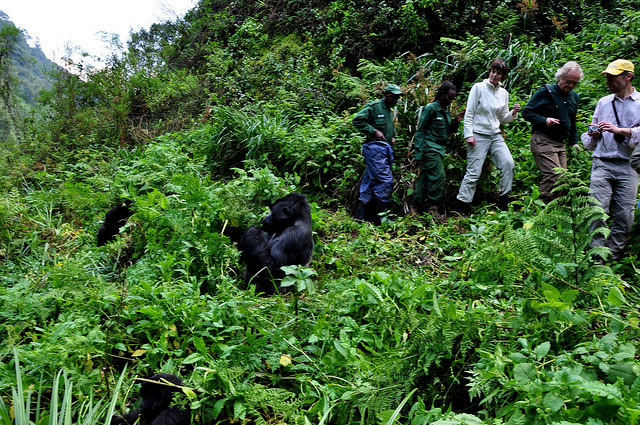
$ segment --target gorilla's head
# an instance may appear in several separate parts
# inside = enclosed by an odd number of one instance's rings
[[[262,222],[263,229],[270,234],[278,234],[288,227],[292,226],[298,219],[311,224],[311,217],[310,208],[305,196],[296,192],[293,192],[278,200],[270,206],[271,212]]]
[[[171,374],[159,373],[149,379],[160,383],[158,384],[151,383],[146,381],[141,384],[140,395],[142,399],[141,412],[142,416],[147,418],[156,416],[170,405],[173,397],[173,393],[180,390],[176,388],[163,383],[169,383],[181,386],[183,385],[181,378]]]

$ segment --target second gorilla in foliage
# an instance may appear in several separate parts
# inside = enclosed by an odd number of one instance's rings
[[[182,380],[178,377],[174,375],[164,373],[160,373],[151,377],[149,381],[144,381],[141,386],[140,391],[140,396],[142,400],[140,408],[129,413],[123,416],[115,415],[111,418],[110,425],[186,425],[190,424],[190,410],[179,407],[171,406],[174,393],[181,391],[177,386],[183,386]]]
[[[101,246],[115,239],[116,235],[118,235],[121,227],[125,225],[128,219],[134,212],[132,207],[133,201],[129,200],[125,200],[120,202],[106,213],[103,224],[101,226],[98,230],[97,237],[97,246]]]
[[[245,285],[251,282],[256,285],[256,293],[273,294],[281,291],[279,284],[285,273],[279,268],[289,265],[307,265],[311,260],[314,245],[312,234],[310,206],[305,196],[294,192],[275,201],[270,207],[271,212],[262,222],[262,227],[254,226],[245,231],[237,228],[229,228],[226,233],[233,241],[238,243],[238,248],[242,254],[242,260],[246,263],[245,276]]]

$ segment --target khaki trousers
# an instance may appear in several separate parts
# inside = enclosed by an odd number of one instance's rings
[[[539,186],[540,196],[543,201],[547,202],[559,196],[558,193],[551,193],[560,175],[554,170],[557,168],[567,168],[566,153],[564,142],[554,140],[543,134],[535,132],[531,134],[530,143],[530,147],[536,164],[541,173],[541,180]]]

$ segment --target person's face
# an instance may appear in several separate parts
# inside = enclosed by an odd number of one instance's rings
[[[456,97],[457,95],[457,91],[452,89],[449,89],[447,93],[443,94],[440,99],[440,102],[442,106],[446,107],[450,105]]]
[[[392,92],[387,92],[384,97],[384,101],[385,103],[388,107],[392,107],[396,105],[401,95],[390,93]]]
[[[580,79],[580,72],[573,70],[575,71],[571,71],[564,76],[558,79],[558,85],[561,91],[566,94],[570,93],[574,89],[578,83]]]
[[[497,86],[502,80],[504,76],[502,72],[494,68],[491,68],[489,72],[489,79],[490,83]]]
[[[630,80],[631,74],[627,73],[623,73],[616,76],[610,74],[606,74],[607,81],[607,85],[611,93],[619,93],[623,91],[627,86],[627,84],[630,84]]]

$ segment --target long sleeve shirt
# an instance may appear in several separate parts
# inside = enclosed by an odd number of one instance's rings
[[[389,109],[383,99],[379,99],[368,104],[354,116],[352,122],[357,129],[364,133],[367,141],[373,141],[377,139],[374,136],[375,130],[381,131],[385,136],[387,142],[391,143],[394,135],[393,110]]]
[[[511,122],[515,119],[508,107],[509,96],[507,92],[500,83],[496,86],[490,83],[487,78],[481,82],[474,84],[469,94],[466,111],[464,119],[464,135],[465,139],[472,136],[475,133],[492,136],[500,132],[500,125]]]
[[[581,136],[582,142],[585,148],[593,151],[592,157],[603,159],[624,159],[629,160],[632,152],[640,140],[640,93],[635,90],[627,97],[623,99],[614,94],[609,95],[602,98],[597,103],[591,123],[594,124],[605,121],[612,123],[619,127],[631,129],[631,137],[625,137],[620,143],[614,139],[614,134],[610,132],[603,132],[600,138],[596,138],[585,132]],[[613,108],[614,100],[620,123],[618,124]]]
[[[416,160],[422,160],[424,152],[428,149],[434,149],[443,157],[445,153],[445,147],[449,135],[458,130],[459,122],[451,119],[449,109],[442,107],[439,101],[435,101],[426,105],[421,114],[414,140],[414,154]]]
[[[549,86],[549,90],[544,86],[536,91],[522,111],[522,117],[532,123],[532,131],[543,133],[550,138],[557,141],[568,141],[569,145],[578,143],[578,137],[576,125],[576,115],[578,107],[579,96],[574,90],[566,94],[561,91],[558,84]],[[547,126],[546,123],[547,118],[555,118],[560,121],[560,125]]]

